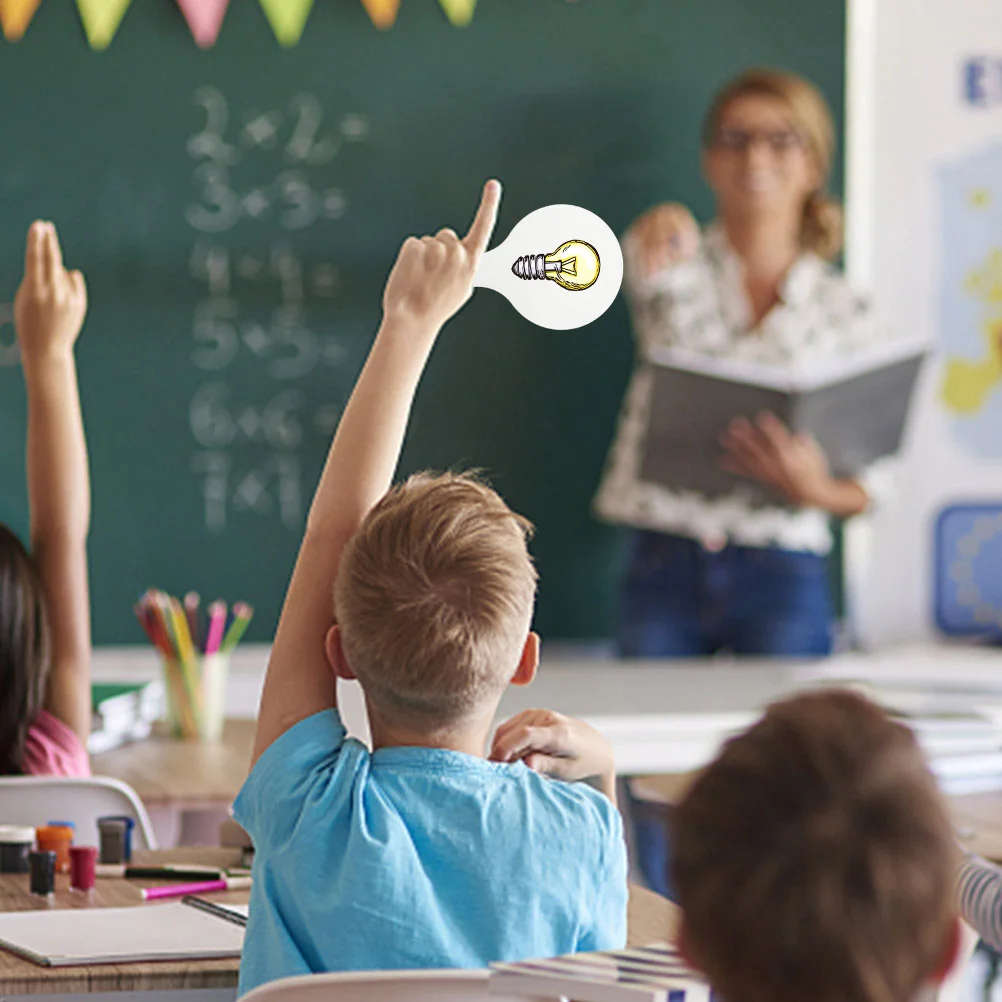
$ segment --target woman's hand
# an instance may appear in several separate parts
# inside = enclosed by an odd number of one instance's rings
[[[630,228],[629,235],[637,243],[639,264],[643,277],[647,277],[673,265],[689,260],[697,253],[701,238],[698,223],[686,207],[677,203],[667,203],[652,208],[637,219]]]
[[[597,730],[580,720],[549,710],[532,709],[521,712],[503,723],[497,728],[489,758],[494,761],[504,762],[522,761],[535,771],[571,782],[596,777],[601,779],[603,792],[615,803],[615,774],[613,753],[610,744]]]
[[[819,508],[839,517],[849,517],[864,511],[869,501],[865,492],[855,481],[835,479],[831,474],[827,457],[817,441],[810,435],[793,433],[773,413],[760,414],[754,424],[743,418],[733,420],[720,439],[725,451],[721,466],[732,473],[754,479],[777,491],[798,506]]]

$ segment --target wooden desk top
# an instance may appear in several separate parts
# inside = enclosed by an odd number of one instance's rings
[[[179,741],[161,735],[131,744],[92,757],[92,770],[95,775],[110,776],[123,781],[135,789],[146,806],[179,810],[206,808],[230,804],[235,798],[248,774],[256,724],[254,720],[226,720],[222,740],[216,743]]]
[[[138,992],[236,988],[239,965],[238,959],[46,968],[0,950],[0,996],[84,993],[126,991]],[[677,908],[667,900],[642,888],[631,887],[628,918],[629,944],[633,946],[660,943],[674,937],[677,925]],[[58,876],[54,904],[56,908],[122,907],[144,905],[135,888],[156,885],[156,881],[100,879],[90,897],[68,890],[68,877]],[[239,865],[239,849],[177,849],[136,854],[136,863],[193,862],[223,866]],[[46,901],[30,894],[27,875],[1,874],[0,879],[0,911],[28,911],[54,907]],[[249,891],[213,895],[213,899],[223,902],[246,903]]]

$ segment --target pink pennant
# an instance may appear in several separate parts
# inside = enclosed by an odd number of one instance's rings
[[[217,40],[230,0],[176,0],[187,21],[197,45],[202,48],[212,47]]]

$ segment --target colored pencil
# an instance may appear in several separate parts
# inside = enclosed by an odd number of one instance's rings
[[[246,603],[240,602],[233,605],[234,620],[228,629],[222,642],[221,649],[222,653],[228,653],[234,649],[239,642],[247,628],[253,616],[253,608]]]
[[[196,592],[191,591],[184,597],[184,607],[190,635],[193,645],[197,651],[203,650],[199,611],[200,597]]]
[[[223,640],[227,609],[226,603],[218,600],[209,606],[209,625],[204,653],[208,655],[217,653]]]

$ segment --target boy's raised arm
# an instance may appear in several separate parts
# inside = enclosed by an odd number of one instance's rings
[[[87,295],[82,273],[65,271],[55,227],[51,223],[35,222],[28,233],[24,277],[15,299],[15,323],[27,389],[28,409],[27,468],[30,517],[31,554],[44,588],[51,633],[50,669],[44,707],[74,731],[85,745],[90,731],[91,700],[90,677],[91,643],[86,541],[90,522],[90,489],[87,454],[73,350],[87,311]]]
[[[491,239],[502,191],[497,181],[487,182],[478,211],[468,234],[462,238],[445,228],[432,237],[408,238],[399,253],[384,290],[382,323],[336,432],[314,499],[275,637],[261,701],[253,762],[283,733],[302,719],[335,705],[335,677],[325,655],[324,640],[333,622],[333,587],[343,549],[368,512],[390,488],[402,445],[415,392],[439,330],[470,298],[477,266]]]

